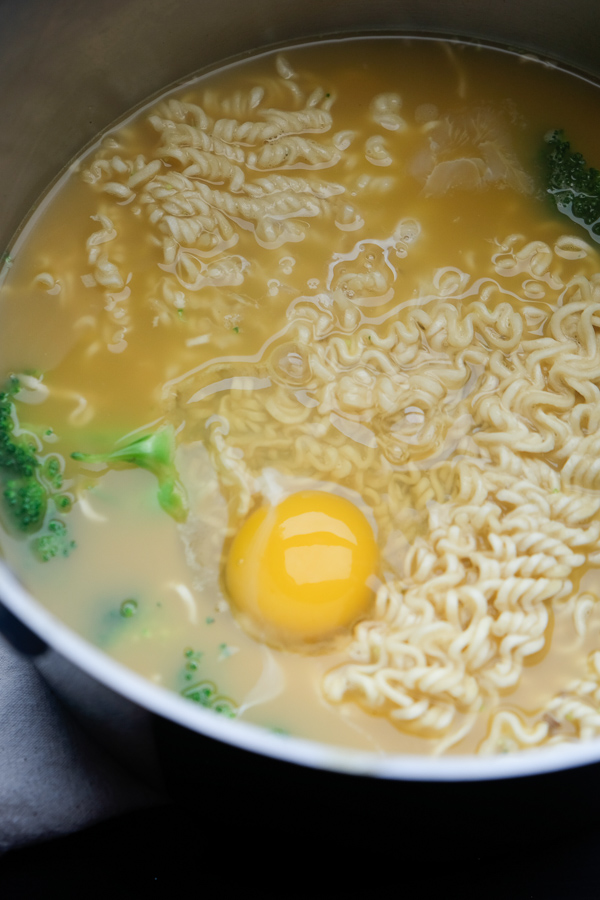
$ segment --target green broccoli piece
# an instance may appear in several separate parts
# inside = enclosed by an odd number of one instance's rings
[[[187,514],[187,504],[184,491],[180,483],[174,462],[175,448],[175,433],[172,426],[162,426],[155,433],[138,438],[133,441],[106,454],[90,454],[75,451],[71,455],[73,459],[89,463],[101,462],[110,466],[121,463],[131,464],[150,471],[157,477],[159,485],[158,496],[159,503],[166,512],[178,521],[184,520]]]
[[[47,498],[45,490],[39,482],[33,476],[29,478],[12,479],[5,484],[3,495],[13,520],[21,530],[29,530],[29,528],[41,523],[45,515]]]
[[[547,137],[544,158],[547,190],[558,210],[586,229],[592,239],[600,243],[600,171],[588,166],[582,154],[572,151],[569,142],[565,139],[562,131],[556,130]]]
[[[45,460],[42,470],[43,477],[48,480],[48,481],[54,490],[58,491],[62,488],[63,480],[61,465],[59,458],[56,456],[50,456]]]
[[[31,476],[38,465],[35,446],[24,439],[15,438],[13,434],[14,426],[13,414],[14,408],[13,397],[18,389],[13,385],[10,390],[0,393],[0,468],[18,475],[27,477]]]
[[[67,557],[77,544],[69,538],[65,523],[59,520],[51,520],[47,525],[48,533],[36,538],[33,544],[36,553],[43,562],[59,556]]]
[[[43,462],[37,457],[38,449],[30,436],[14,434],[16,419],[14,399],[19,389],[18,379],[13,378],[5,391],[0,393],[0,483],[2,487],[2,495],[9,520],[18,531],[25,532],[37,531],[43,526],[50,499],[58,511],[68,511],[72,502],[65,494],[54,495],[63,488],[63,480],[61,459],[56,455],[49,456]],[[60,520],[52,520],[48,523],[46,532],[32,541],[33,550],[43,562],[58,556],[68,556],[76,543],[68,538],[66,523]]]
[[[43,522],[47,504],[47,493],[37,477],[37,471],[40,465],[36,455],[36,448],[26,437],[14,437],[14,409],[13,396],[18,390],[18,383],[13,382],[8,390],[0,393],[0,473],[3,477],[3,496],[13,524],[20,530],[29,531]]]

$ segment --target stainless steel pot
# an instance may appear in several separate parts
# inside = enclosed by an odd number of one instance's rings
[[[153,92],[195,70],[265,45],[334,33],[391,30],[469,37],[504,44],[551,57],[600,77],[600,57],[597,53],[597,6],[590,0],[508,0],[486,5],[479,0],[304,0],[303,4],[285,0],[118,0],[52,0],[0,0],[0,249],[6,246],[28,209],[65,163],[105,126]],[[145,709],[200,734],[274,758],[339,772],[369,774],[382,778],[445,781],[492,779],[560,770],[600,760],[600,740],[495,758],[379,756],[273,735],[251,725],[220,718],[152,684],[113,661],[65,627],[23,590],[5,567],[0,567],[0,595],[5,605],[4,630],[17,645],[37,656],[38,666],[55,688],[118,753],[151,770],[153,764]]]

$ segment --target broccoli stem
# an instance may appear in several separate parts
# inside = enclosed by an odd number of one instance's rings
[[[105,454],[91,454],[76,452],[71,454],[73,459],[88,463],[104,463],[110,466],[121,463],[133,465],[148,470],[157,477],[159,485],[158,498],[161,507],[178,522],[184,520],[187,514],[187,504],[184,491],[180,483],[174,460],[176,444],[173,426],[162,426],[155,433],[138,438]]]

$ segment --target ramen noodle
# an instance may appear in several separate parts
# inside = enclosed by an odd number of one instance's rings
[[[100,138],[56,183],[18,237],[3,267],[0,340],[4,379],[20,389],[10,397],[13,435],[30,440],[40,460],[39,479],[49,493],[42,527],[20,535],[11,527],[5,487],[1,552],[32,593],[74,629],[137,672],[211,709],[286,734],[383,752],[497,753],[586,738],[600,733],[600,625],[597,569],[600,565],[600,257],[591,237],[551,207],[538,158],[548,130],[563,127],[576,146],[592,155],[598,95],[594,85],[531,58],[468,45],[387,37],[333,41],[264,54],[194,78],[149,103]]]

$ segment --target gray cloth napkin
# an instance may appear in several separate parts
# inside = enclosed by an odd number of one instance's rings
[[[0,635],[0,853],[13,848],[67,834],[122,813],[155,804],[161,799],[159,790],[146,784],[89,736],[48,686],[32,662],[16,653]],[[99,703],[96,709],[96,721],[103,716]],[[133,742],[133,735],[125,734],[123,741]]]

